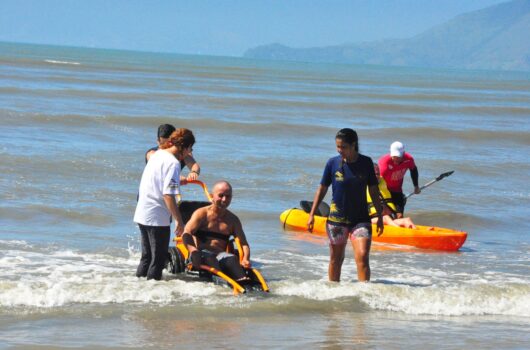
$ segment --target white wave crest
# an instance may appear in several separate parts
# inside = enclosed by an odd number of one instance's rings
[[[39,308],[60,307],[75,304],[148,304],[165,305],[181,302],[220,306],[228,304],[232,306],[245,300],[244,305],[251,308],[256,299],[243,299],[233,298],[231,289],[211,283],[198,282],[189,278],[176,278],[167,276],[165,281],[148,281],[134,276],[140,253],[129,247],[117,253],[88,254],[70,250],[29,249],[25,242],[2,242],[7,248],[0,251],[0,308],[32,307]],[[405,274],[393,280],[382,280],[369,283],[347,282],[354,281],[353,271],[345,270],[343,283],[331,283],[326,280],[324,269],[318,274],[300,271],[306,276],[285,274],[284,268],[291,269],[288,263],[284,263],[280,272],[278,265],[266,264],[264,275],[270,279],[281,272],[284,278],[269,283],[271,291],[267,300],[273,303],[298,303],[301,297],[307,303],[324,301],[341,303],[353,299],[373,309],[416,315],[436,315],[449,316],[472,315],[502,315],[530,317],[530,285],[523,280],[515,278],[488,280],[483,276],[479,279],[458,280],[446,279],[443,273],[441,281],[416,274],[411,275]],[[288,256],[290,262],[302,259],[303,255],[282,253],[278,256]],[[314,265],[324,265],[319,256],[310,258]],[[258,258],[263,264],[269,259]]]
[[[80,65],[81,63],[73,61],[64,61],[56,60],[46,59],[45,62],[55,64],[75,65]]]
[[[374,309],[399,312],[416,315],[431,315],[450,316],[473,315],[502,315],[530,317],[530,285],[523,283],[507,283],[501,284],[477,283],[448,286],[433,285],[425,286],[415,284],[411,285],[400,283],[363,283],[343,282],[335,284],[324,281],[309,281],[298,283],[289,281],[276,286],[274,293],[285,296],[296,296],[318,301],[327,300],[336,300],[340,298],[357,298],[362,302]]]
[[[104,304],[109,303],[151,303],[164,305],[182,300],[191,301],[199,301],[213,294],[232,295],[231,289],[202,282],[171,279],[160,281],[149,281],[134,276],[139,257],[125,254],[121,257],[99,254],[83,254],[67,250],[48,253],[7,250],[0,257],[0,264],[4,267],[0,273],[0,307],[27,307],[48,308],[80,303]]]
[[[396,285],[372,284],[373,288],[372,292],[363,294],[360,299],[374,309],[397,311],[417,315],[437,315],[450,316],[473,315],[504,315],[530,317],[530,286],[523,284],[506,283],[502,284],[480,283],[482,284],[462,284],[455,286],[441,286],[435,285],[424,287]]]

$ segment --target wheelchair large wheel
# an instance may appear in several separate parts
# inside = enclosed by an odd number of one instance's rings
[[[182,273],[185,271],[185,260],[178,248],[174,247],[170,247],[168,251],[168,257],[167,268],[168,272],[173,274]]]

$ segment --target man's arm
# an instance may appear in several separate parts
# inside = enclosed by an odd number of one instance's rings
[[[184,228],[184,232],[182,236],[182,240],[188,250],[190,258],[192,264],[195,269],[199,269],[201,262],[201,255],[195,240],[193,236],[197,232],[200,227],[202,218],[202,210],[198,208],[192,215],[192,216]]]
[[[240,221],[237,217],[235,217],[234,221],[234,234],[239,240],[243,251],[239,254],[243,254],[241,260],[241,265],[245,268],[249,268],[251,267],[250,260],[250,248],[247,241],[246,237],[242,228],[242,225]]]
[[[419,186],[419,173],[417,167],[415,166],[414,168],[410,169],[410,173],[411,177],[414,187],[414,192],[415,194],[419,194],[421,191],[420,187]]]

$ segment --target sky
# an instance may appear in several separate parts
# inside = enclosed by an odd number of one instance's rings
[[[161,52],[231,56],[240,56],[248,49],[260,45],[278,43],[293,47],[313,47],[365,42],[389,38],[408,38],[463,13],[476,10],[507,1],[503,0],[273,0],[266,1],[250,0],[142,0],[0,0],[0,41]]]

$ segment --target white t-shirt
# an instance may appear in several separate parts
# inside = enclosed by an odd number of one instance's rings
[[[170,226],[170,218],[171,214],[164,201],[164,195],[175,195],[179,194],[181,165],[174,155],[165,150],[157,150],[150,158],[144,170],[141,180],[139,190],[139,197],[134,216],[134,222],[147,226]]]

